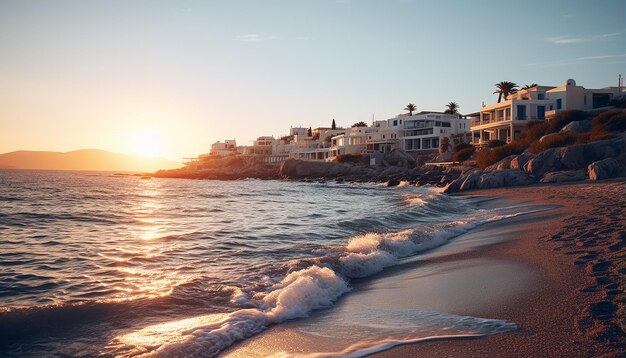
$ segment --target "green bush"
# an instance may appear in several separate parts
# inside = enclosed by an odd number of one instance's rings
[[[475,151],[474,147],[470,145],[469,147],[466,147],[457,151],[455,149],[455,153],[453,156],[453,161],[457,162],[461,162],[470,159],[471,157],[475,152]]]
[[[362,154],[341,154],[343,155],[338,155],[335,160],[339,163],[355,163],[359,162],[362,158]]]
[[[457,153],[462,150],[464,149],[471,148],[473,149],[473,145],[468,143],[460,142],[462,143],[458,143],[453,146],[453,152]]]

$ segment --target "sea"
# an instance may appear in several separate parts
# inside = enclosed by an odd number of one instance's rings
[[[130,357],[134,356],[213,357],[287,321],[306,328],[308,320],[359,289],[354,284],[375,280],[388,269],[444,246],[477,226],[524,213],[524,207],[496,207],[476,209],[477,196],[448,196],[435,187],[418,187],[403,183],[395,188],[373,183],[304,182],[250,179],[231,181],[143,178],[122,173],[60,171],[0,170],[0,357]],[[374,320],[394,324],[371,329],[359,342],[330,353],[322,346],[304,356],[363,356],[392,346],[429,337],[489,335],[516,330],[515,323],[480,317],[458,316],[444,312],[396,312],[377,311]],[[339,335],[341,323],[329,324],[323,330]],[[291,356],[291,352],[277,350],[278,356]]]

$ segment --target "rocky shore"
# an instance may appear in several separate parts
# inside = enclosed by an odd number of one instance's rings
[[[313,162],[290,159],[280,163],[266,163],[253,157],[238,157],[214,158],[196,167],[189,166],[172,170],[161,170],[153,174],[154,177],[167,178],[234,180],[250,178],[263,179],[286,179],[312,181],[334,180],[340,182],[383,182],[390,186],[394,186],[405,180],[412,185],[433,185],[445,187],[444,192],[451,193],[463,191],[527,185],[538,183],[550,183],[586,180],[599,180],[626,176],[626,135],[622,134],[614,138],[585,144],[548,149],[535,155],[527,151],[521,154],[507,157],[492,165],[482,169],[476,167],[459,165],[444,167],[435,165],[416,167],[415,159],[400,150],[395,150],[387,154],[380,154],[376,159],[377,165],[370,165],[371,156],[364,156],[352,162],[341,163],[331,162]]]

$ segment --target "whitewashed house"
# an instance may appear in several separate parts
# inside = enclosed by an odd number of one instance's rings
[[[233,140],[226,140],[223,142],[218,141],[212,144],[211,143],[210,155],[214,155],[223,156],[236,154],[236,142],[233,138]]]
[[[569,79],[560,87],[546,86],[538,86],[520,90],[506,97],[504,101],[481,108],[479,118],[472,121],[471,129],[474,145],[483,145],[492,140],[500,140],[506,142],[518,139],[528,120],[548,120],[556,115],[559,111],[570,110],[594,110],[609,106],[610,102],[620,96],[620,89],[616,87],[609,87],[598,89],[588,89],[577,85],[573,79]]]
[[[441,112],[426,111],[422,111],[411,116],[407,115],[401,115],[391,119],[387,120],[390,128],[398,128],[400,148],[410,154],[416,154],[422,151],[437,149],[444,137],[448,137],[451,143],[458,141],[465,141],[466,135],[470,130],[470,119],[459,114],[449,114]]]

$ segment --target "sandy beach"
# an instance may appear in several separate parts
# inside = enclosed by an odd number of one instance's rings
[[[413,344],[406,344],[373,354],[379,357],[457,357],[480,356],[519,357],[620,357],[625,353],[624,336],[620,324],[624,327],[624,275],[626,271],[624,248],[624,198],[626,180],[558,185],[543,185],[472,192],[463,195],[485,197],[478,210],[493,206],[526,205],[536,212],[482,225],[459,237],[447,245],[390,269],[368,281],[354,283],[352,293],[343,297],[331,309],[312,314],[309,319],[290,321],[276,326],[223,352],[224,356],[235,357],[269,356],[281,352],[300,354],[342,351],[341,335],[347,340],[356,337],[373,325],[389,326],[425,319],[420,310],[512,322],[518,327],[514,331],[483,337],[465,337],[421,340]],[[417,314],[402,321],[387,321],[375,312],[399,312]]]
[[[485,257],[497,257],[527,265],[538,270],[538,278],[533,286],[505,306],[494,306],[478,311],[478,315],[516,322],[520,328],[517,332],[470,340],[438,341],[398,347],[376,355],[382,357],[415,356],[437,356],[446,357],[479,356],[535,357],[548,356],[571,357],[620,357],[626,354],[624,334],[625,320],[624,304],[625,300],[624,289],[626,269],[624,214],[626,195],[626,183],[623,179],[604,182],[591,182],[557,185],[536,185],[527,187],[491,190],[469,193],[475,195],[496,196],[519,202],[530,202],[542,204],[557,204],[559,208],[547,212],[538,220],[520,224],[519,228],[509,240],[482,250],[479,255]]]

